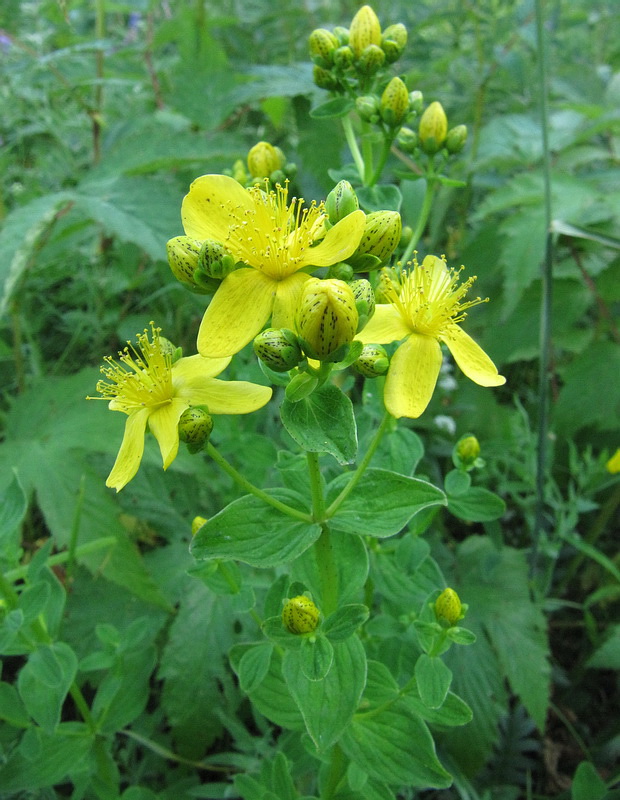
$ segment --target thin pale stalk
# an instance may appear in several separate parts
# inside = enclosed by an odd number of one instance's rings
[[[346,139],[348,145],[361,181],[364,182],[365,168],[365,164],[356,139],[351,119],[349,116],[345,116],[342,120],[342,124]]]
[[[421,237],[424,232],[430,214],[436,182],[433,174],[429,171],[426,177],[426,188],[422,206],[415,229],[404,253],[401,260],[404,265],[410,260]]]

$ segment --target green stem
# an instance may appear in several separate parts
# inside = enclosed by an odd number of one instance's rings
[[[379,158],[378,164],[369,184],[370,186],[374,186],[379,181],[391,150],[392,144],[394,140],[394,133],[384,133],[384,137],[383,148]]]
[[[218,567],[222,575],[234,594],[238,594],[241,588],[235,579],[227,565],[222,561],[218,561]],[[257,624],[260,629],[263,621],[255,609],[251,609],[249,613]]]
[[[372,185],[372,177],[374,173],[373,160],[373,149],[371,139],[366,135],[369,127],[367,123],[363,122],[362,125],[362,152],[364,163],[364,176],[363,180],[364,186]]]
[[[66,575],[67,580],[71,579],[76,561],[76,550],[85,490],[85,475],[82,474],[79,487],[78,496],[74,513],[67,554]]]
[[[338,607],[339,585],[339,576],[333,552],[333,546],[331,540],[331,533],[327,524],[323,522],[321,535],[314,545],[314,552],[319,572],[322,598],[322,612],[325,618],[333,613]]]
[[[365,164],[357,142],[353,128],[351,117],[347,116],[341,119],[347,143],[351,152],[355,164],[361,181],[364,182],[365,168]]]
[[[69,692],[79,712],[83,719],[87,724],[91,732],[96,733],[97,727],[89,706],[84,697],[78,685],[74,681],[70,687]]]
[[[431,165],[426,176],[426,189],[422,207],[419,215],[417,224],[410,241],[401,259],[401,263],[405,264],[409,261],[424,231],[430,214],[434,192],[436,184],[436,179]]]
[[[207,445],[207,452],[216,463],[239,485],[251,494],[285,514],[296,519],[310,523],[314,522],[312,516],[278,500],[257,487],[249,481],[230,464],[217,450],[210,442]]]
[[[85,555],[92,553],[104,548],[116,545],[116,537],[103,537],[75,548],[74,552],[64,551],[49,557],[46,562],[46,566],[50,567],[65,563],[71,558],[78,559]],[[4,576],[0,576],[0,586],[5,579],[12,582],[24,578],[27,574],[29,565],[27,564],[6,572]]]
[[[326,510],[325,515],[327,519],[331,518],[336,512],[340,506],[353,490],[363,475],[369,464],[386,430],[392,419],[390,414],[386,412],[361,462],[350,480],[340,493]]]
[[[316,522],[323,523],[325,519],[325,501],[321,474],[318,453],[312,452],[306,452],[307,458],[312,501],[313,519]]]
[[[330,800],[334,797],[339,786],[345,774],[345,763],[342,751],[337,743],[331,750],[331,756],[329,770],[321,796],[321,800]]]

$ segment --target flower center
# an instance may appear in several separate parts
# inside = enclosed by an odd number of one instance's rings
[[[413,269],[409,271],[402,270],[397,284],[387,280],[382,287],[384,294],[397,309],[400,315],[413,332],[438,338],[449,337],[451,328],[465,319],[467,310],[472,307],[489,300],[478,297],[469,301],[464,299],[476,279],[476,275],[459,284],[459,280],[463,267],[459,269],[448,268],[444,260],[433,256],[427,256],[421,266],[414,257]]]
[[[96,388],[103,397],[91,399],[108,399],[114,403],[114,409],[128,413],[146,407],[153,409],[170,402],[173,396],[171,348],[168,342],[160,337],[160,330],[151,322],[151,339],[147,330],[137,336],[137,348],[130,343],[120,352],[118,361],[110,357],[105,357],[106,366],[101,366],[101,372],[107,380],[99,380]]]
[[[314,202],[307,208],[303,207],[304,200],[295,198],[288,205],[288,186],[277,185],[275,191],[265,192],[259,186],[248,189],[254,200],[254,209],[228,209],[229,216],[236,220],[231,224],[225,246],[238,259],[276,280],[282,280],[310,263],[307,252],[315,240],[323,234],[326,215],[322,203],[318,205]]]

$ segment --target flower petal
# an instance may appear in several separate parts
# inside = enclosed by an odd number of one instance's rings
[[[252,213],[256,207],[252,195],[235,180],[228,176],[214,174],[199,177],[191,184],[189,192],[183,200],[181,214],[185,234],[200,241],[209,239],[225,243],[231,224],[241,224],[246,218],[247,213]]]
[[[272,327],[277,328],[287,328],[291,330],[295,330],[295,322],[300,300],[302,285],[311,277],[307,274],[302,272],[298,272],[291,275],[287,278],[277,283],[276,295],[272,317]]]
[[[424,412],[433,394],[442,361],[441,347],[435,338],[418,334],[411,334],[405,342],[399,346],[391,361],[385,385],[384,402],[388,412],[397,418],[403,417],[417,418]]]
[[[360,340],[365,344],[383,344],[401,340],[412,333],[411,329],[406,323],[393,305],[389,304],[377,304],[374,315],[362,330],[356,335],[356,339]]]
[[[490,358],[474,340],[458,326],[454,325],[451,329],[449,336],[442,337],[442,341],[447,345],[455,361],[466,376],[479,385],[489,387],[503,385],[506,380],[504,376],[498,374],[498,370]]]
[[[184,357],[175,362],[172,366],[172,376],[173,386],[178,390],[175,394],[179,395],[185,385],[189,381],[213,378],[221,373],[229,364],[232,359],[231,356],[220,358],[205,358],[199,355]]]
[[[201,356],[215,358],[234,355],[258,334],[270,316],[275,298],[277,283],[257,270],[246,268],[242,268],[231,273],[222,281],[206,311],[199,330],[197,346]]]
[[[310,248],[306,251],[298,268],[313,265],[318,267],[331,265],[344,260],[351,255],[357,249],[365,228],[365,214],[359,210],[349,214],[333,226],[316,246]]]
[[[106,486],[113,488],[118,492],[135,476],[140,465],[144,449],[144,438],[147,422],[150,412],[149,408],[142,408],[129,414],[126,421],[123,439],[113,467],[106,481]]]
[[[176,457],[179,445],[178,422],[183,412],[189,405],[185,399],[176,396],[171,401],[151,412],[148,420],[150,429],[158,442],[163,462],[163,468],[165,471]]]
[[[216,379],[209,379],[196,386],[192,394],[192,405],[206,405],[210,414],[242,414],[252,412],[262,407],[270,400],[272,393],[272,388],[244,381],[227,381]]]

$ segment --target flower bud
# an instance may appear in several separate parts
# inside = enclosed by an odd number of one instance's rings
[[[461,438],[457,443],[455,447],[455,460],[459,463],[456,465],[462,465],[466,467],[474,465],[480,454],[480,445],[477,439],[474,435],[469,434]]]
[[[342,346],[351,343],[357,331],[359,316],[356,308],[354,295],[349,285],[337,279],[324,279],[310,278],[303,285],[299,308],[297,325],[304,350],[311,358],[327,360],[338,352]]]
[[[354,55],[352,49],[347,45],[343,45],[335,50],[333,54],[333,62],[335,67],[343,71],[352,66],[354,59]]]
[[[286,372],[297,366],[304,357],[296,337],[293,332],[286,329],[279,329],[269,328],[258,334],[253,343],[253,349],[258,358],[268,367],[276,372]]]
[[[393,268],[382,268],[379,274],[379,280],[375,290],[375,299],[377,303],[386,304],[392,302],[393,295],[400,296],[401,287],[398,270]]]
[[[328,215],[329,222],[333,225],[351,213],[359,209],[359,202],[353,186],[347,180],[341,180],[327,196],[325,203],[325,209]]]
[[[374,269],[388,260],[398,245],[402,229],[402,221],[399,213],[395,211],[383,210],[370,213],[366,217],[365,229],[356,252],[347,260],[355,269],[360,266],[360,256],[373,255],[377,260]]]
[[[445,146],[449,153],[454,154],[461,152],[465,145],[467,139],[468,131],[466,125],[459,125],[448,131],[445,142]]]
[[[363,95],[356,98],[355,103],[357,112],[362,120],[373,123],[378,121],[380,117],[380,106],[378,98],[373,95]]]
[[[358,59],[369,45],[377,46],[381,44],[381,30],[380,23],[374,10],[370,6],[365,5],[356,13],[352,21],[349,31],[349,44]]]
[[[199,530],[207,523],[207,519],[201,516],[197,516],[192,520],[191,527],[191,531],[192,537],[196,535]]]
[[[322,28],[318,28],[311,33],[309,39],[309,50],[312,61],[317,65],[324,68],[329,68],[333,63],[333,56],[334,52],[339,46],[339,40],[329,31]]]
[[[213,428],[213,421],[206,408],[199,406],[187,408],[181,415],[178,425],[178,431],[180,440],[188,444],[188,450],[192,453],[196,453],[203,449],[208,440]]]
[[[373,289],[369,281],[365,279],[358,279],[349,284],[354,296],[356,308],[359,316],[357,331],[358,332],[363,328],[373,315],[375,311],[375,298]]]
[[[369,378],[373,378],[381,376],[387,372],[389,365],[389,360],[387,352],[383,346],[374,344],[368,344],[363,347],[361,354],[353,364],[353,368],[363,376]]]
[[[333,34],[336,38],[340,46],[347,46],[349,43],[349,30],[341,26],[338,26],[333,29]]]
[[[397,127],[403,122],[409,111],[409,96],[406,85],[399,77],[393,77],[383,92],[381,99],[381,115],[384,122],[391,127]]]
[[[409,108],[410,112],[417,114],[422,110],[423,106],[423,96],[422,92],[418,90],[415,90],[409,93]]]
[[[318,625],[320,613],[317,607],[312,600],[304,595],[301,595],[290,599],[285,604],[282,613],[282,621],[286,629],[291,633],[299,635],[314,632]]]
[[[439,596],[435,602],[434,607],[436,617],[438,622],[448,623],[450,627],[454,626],[464,616],[463,609],[459,596],[452,588],[446,588]]]
[[[410,154],[414,152],[418,145],[418,134],[410,128],[402,126],[399,131],[396,138],[396,143],[398,147],[406,153]]]
[[[404,50],[407,43],[408,36],[406,27],[401,23],[397,23],[389,26],[382,33],[381,47],[384,51],[387,63],[393,63],[398,59]]]
[[[422,115],[419,125],[419,136],[422,148],[427,154],[434,154],[440,149],[446,139],[447,129],[447,118],[442,105],[436,101],[429,105]]]
[[[357,62],[357,68],[359,73],[365,76],[372,76],[382,67],[385,61],[385,54],[381,48],[376,45],[372,44],[364,49]]]
[[[269,177],[271,173],[281,168],[284,162],[281,152],[268,142],[260,141],[251,148],[248,154],[247,161],[250,174],[252,178],[265,178]]]
[[[199,268],[207,277],[219,280],[223,279],[227,275],[235,269],[236,263],[234,259],[218,241],[206,240],[201,246],[199,256]]]
[[[620,447],[610,459],[606,462],[605,467],[607,471],[611,474],[615,474],[620,472]]]
[[[245,163],[242,159],[238,159],[233,165],[232,172],[232,177],[239,183],[244,187],[248,180],[248,175],[246,169]]]
[[[333,91],[339,87],[338,81],[330,71],[315,65],[313,68],[313,80],[318,87],[326,90]]]
[[[169,240],[166,245],[167,254],[169,265],[174,276],[182,283],[186,285],[193,286],[193,280],[194,272],[198,266],[201,243],[185,235],[175,237]]]
[[[328,278],[333,278],[347,282],[351,281],[354,275],[353,268],[348,264],[344,262],[340,262],[329,267],[327,275]]]

